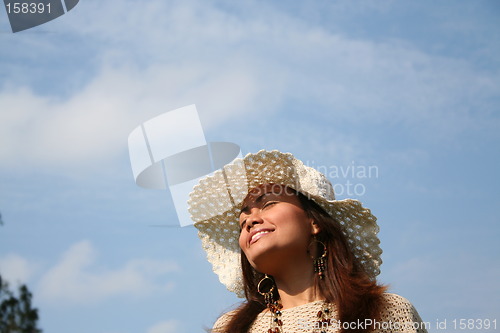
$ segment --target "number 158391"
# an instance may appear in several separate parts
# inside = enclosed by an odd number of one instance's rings
[[[51,5],[49,2],[48,4],[32,2],[23,2],[21,3],[17,2],[12,3],[7,3],[6,5],[7,13],[9,14],[13,13],[14,14],[33,14],[51,13]]]

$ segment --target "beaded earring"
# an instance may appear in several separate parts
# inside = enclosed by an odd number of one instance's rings
[[[264,298],[266,305],[271,313],[271,320],[270,327],[267,333],[283,333],[282,328],[283,324],[281,318],[282,312],[281,314],[282,305],[278,300],[274,300],[273,293],[275,289],[275,284],[273,279],[266,274],[258,283],[257,290]],[[270,284],[270,288],[266,288],[264,284]],[[268,289],[267,291],[263,291],[263,289]]]
[[[327,248],[325,244],[317,239],[315,235],[314,235],[310,245],[313,244],[319,243],[323,248],[323,252],[320,256],[316,257],[316,258],[311,255],[311,259],[313,259],[313,262],[314,272],[318,274],[319,278],[322,279],[324,278],[324,271],[326,270],[326,266]]]

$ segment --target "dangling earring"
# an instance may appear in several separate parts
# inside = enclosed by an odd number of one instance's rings
[[[313,260],[314,273],[318,273],[319,278],[322,279],[324,278],[324,272],[326,268],[327,247],[324,243],[318,240],[317,241],[316,235],[314,235],[310,245],[311,247],[311,244],[319,243],[323,248],[323,253],[319,256],[315,258],[311,255],[310,255]]]
[[[281,314],[282,305],[278,300],[274,300],[274,296],[273,293],[275,289],[275,284],[273,279],[269,276],[266,273],[263,278],[259,282],[257,288],[258,293],[264,296],[265,303],[272,315],[270,326],[268,333],[282,333],[282,325]],[[271,284],[271,288],[265,288],[264,284],[266,280]],[[266,291],[262,289],[269,289]]]

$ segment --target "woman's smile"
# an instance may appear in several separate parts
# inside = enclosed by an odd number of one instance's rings
[[[270,233],[274,231],[274,230],[266,228],[260,228],[253,231],[249,234],[248,240],[248,244],[250,245],[256,242],[261,238]]]

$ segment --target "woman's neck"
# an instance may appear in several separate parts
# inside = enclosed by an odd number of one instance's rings
[[[309,265],[290,265],[287,269],[281,270],[280,274],[275,275],[274,277],[279,293],[283,309],[291,308],[297,306],[324,299],[324,298],[314,284],[314,272],[312,263]]]

